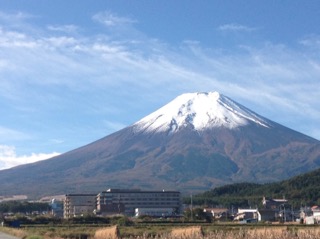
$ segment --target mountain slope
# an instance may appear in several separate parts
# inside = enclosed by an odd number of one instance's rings
[[[0,171],[0,190],[2,194],[24,194],[37,196],[77,192],[98,192],[108,187],[128,187],[150,189],[158,188],[188,191],[204,191],[216,186],[239,181],[260,182],[268,182],[285,179],[316,168],[320,166],[320,142],[276,123],[258,115],[245,107],[218,93],[203,93],[185,94],[178,97],[170,103],[134,124],[97,141],[59,156],[43,161],[6,170]]]

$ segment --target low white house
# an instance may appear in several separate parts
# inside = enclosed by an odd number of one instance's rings
[[[258,209],[238,209],[238,213],[235,215],[234,220],[243,221],[243,220],[254,219],[258,221],[261,221],[261,215]]]
[[[160,217],[168,217],[173,216],[174,210],[173,208],[136,208],[135,211],[135,217],[143,216]]]
[[[314,206],[310,208],[303,208],[301,209],[300,218],[303,219],[303,223],[306,224],[320,224],[320,207],[318,206]]]
[[[222,217],[227,215],[229,212],[230,211],[226,208],[204,208],[203,212],[204,212],[209,215],[213,218],[218,219]]]

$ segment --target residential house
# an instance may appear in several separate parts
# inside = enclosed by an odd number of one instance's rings
[[[311,207],[302,207],[300,213],[300,220],[305,224],[320,224],[320,207],[318,206],[315,206]]]
[[[288,200],[284,198],[282,199],[268,199],[265,197],[263,197],[262,203],[265,209],[267,209],[278,210],[279,208],[280,207],[286,205],[288,202]]]

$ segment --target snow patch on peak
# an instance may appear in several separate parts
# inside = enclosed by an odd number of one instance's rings
[[[167,132],[171,133],[175,132],[184,127],[190,127],[197,131],[201,131],[208,128],[221,127],[225,127],[231,129],[246,125],[251,121],[265,127],[269,127],[267,122],[253,112],[217,92],[205,92],[203,93],[190,93],[182,94],[166,105],[142,119],[133,125],[137,131]]]

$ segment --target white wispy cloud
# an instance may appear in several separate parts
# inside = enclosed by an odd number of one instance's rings
[[[55,144],[60,144],[64,143],[64,140],[60,139],[52,139],[49,141]]]
[[[244,25],[233,23],[228,24],[222,25],[218,27],[218,30],[223,31],[230,31],[241,32],[239,31],[246,32],[251,32],[257,30],[256,28],[250,27]]]
[[[102,12],[95,14],[92,18],[92,19],[109,27],[117,26],[122,25],[130,25],[136,23],[137,21],[131,18],[127,17],[119,16],[116,14],[109,11],[104,11],[106,12]]]
[[[28,19],[34,18],[36,17],[28,13],[19,11],[15,12],[8,13],[6,12],[0,11],[0,20],[9,23],[11,25],[13,25],[18,22],[22,22]]]
[[[43,160],[54,157],[59,155],[59,153],[54,152],[49,154],[43,153],[33,153],[30,155],[24,155],[20,156],[16,155],[15,148],[16,147],[5,145],[0,145],[0,170],[11,168],[16,166],[35,162]]]
[[[117,131],[122,129],[129,125],[127,125],[120,123],[117,121],[112,121],[104,120],[104,124],[105,124],[107,130],[113,131]]]
[[[290,92],[295,92],[295,88],[312,86],[306,95],[310,95],[314,90],[315,78],[319,72],[317,59],[309,58],[302,53],[296,52],[281,46],[269,44],[259,48],[251,47],[244,47],[242,54],[207,52],[199,46],[190,48],[178,53],[167,49],[163,49],[163,45],[152,42],[152,47],[148,41],[144,42],[145,50],[139,51],[142,46],[129,44],[125,42],[114,41],[108,38],[85,37],[75,38],[71,36],[44,36],[34,37],[23,33],[2,31],[2,38],[0,45],[6,58],[2,60],[4,70],[11,72],[16,79],[24,79],[26,75],[31,83],[41,85],[61,85],[69,88],[85,90],[85,86],[88,82],[94,87],[106,87],[117,88],[122,85],[132,85],[133,89],[148,90],[161,87],[175,89],[183,89],[191,91],[200,89],[198,88],[219,90],[231,96],[245,97],[239,95],[228,87],[236,84],[240,91],[246,91],[246,101],[254,98],[255,92],[263,92],[258,100],[262,105],[271,99],[277,99],[277,103],[286,107],[295,107],[296,103],[279,101],[279,99],[298,99]],[[223,28],[247,29],[243,26],[227,26]],[[14,85],[9,78],[0,84]],[[303,100],[305,91],[298,93]],[[150,47],[153,51],[145,52]],[[14,70],[10,70],[10,66],[14,66]],[[128,22],[123,19],[118,22]],[[155,51],[156,47],[162,50]],[[42,75],[38,74],[41,69]],[[45,79],[41,76],[45,74]]]
[[[0,125],[0,137],[2,140],[0,141],[7,140],[13,141],[18,140],[26,140],[30,139],[30,136],[25,133],[21,132],[21,131],[5,127],[4,127]]]
[[[75,25],[49,25],[48,24],[47,29],[51,31],[55,31],[69,33],[76,33],[79,29],[79,27]]]

